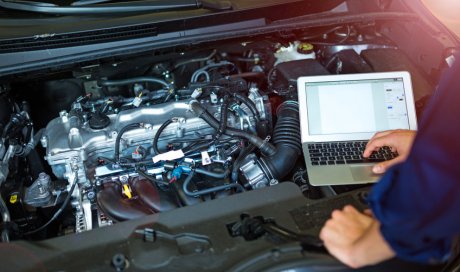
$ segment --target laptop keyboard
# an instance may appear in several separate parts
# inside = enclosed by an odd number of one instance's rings
[[[384,147],[377,151],[373,152],[369,158],[364,158],[362,155],[368,141],[354,141],[352,142],[339,142],[317,143],[308,144],[311,161],[313,166],[330,165],[335,165],[348,164],[381,162],[386,160],[390,160],[396,157],[397,153],[391,151],[390,147]]]

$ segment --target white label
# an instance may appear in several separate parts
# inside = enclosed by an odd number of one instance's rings
[[[184,156],[184,154],[182,150],[173,150],[175,151],[171,151],[161,154],[157,155],[152,158],[153,162],[156,163],[160,161],[171,161],[177,159],[183,158]]]
[[[207,151],[202,151],[204,152],[201,152],[202,161],[202,165],[208,165],[212,163],[212,161]]]

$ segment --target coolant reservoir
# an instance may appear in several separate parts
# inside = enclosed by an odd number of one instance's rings
[[[315,55],[314,48],[312,44],[298,41],[296,41],[292,43],[287,47],[281,47],[275,54],[276,59],[275,65],[279,64],[280,63],[292,61],[296,60],[309,59],[315,59]]]

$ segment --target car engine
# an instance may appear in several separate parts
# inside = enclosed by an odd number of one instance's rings
[[[245,41],[208,44],[202,47],[159,51],[153,54],[106,60],[99,60],[76,67],[66,67],[46,73],[29,73],[0,86],[0,121],[2,134],[0,144],[0,181],[4,202],[3,222],[9,223],[2,236],[4,240],[29,237],[40,239],[85,231],[152,214],[158,213],[286,182],[296,183],[308,198],[319,198],[325,193],[309,185],[301,152],[296,83],[298,76],[385,71],[391,67],[391,59],[397,60],[411,70],[416,86],[424,86],[417,89],[416,99],[422,101],[431,91],[431,83],[424,81],[424,71],[415,67],[399,48],[373,28],[350,25],[337,25],[329,29],[319,28],[316,34],[302,37],[302,33],[266,37]]]

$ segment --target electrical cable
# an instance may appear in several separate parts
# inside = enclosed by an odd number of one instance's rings
[[[112,86],[128,85],[137,83],[142,82],[157,83],[163,86],[167,89],[171,89],[172,85],[163,80],[158,78],[152,77],[137,77],[135,78],[126,79],[118,80],[102,80],[97,83],[101,86],[109,87]]]
[[[158,181],[153,177],[149,175],[144,171],[140,169],[136,169],[137,173],[141,176],[148,180],[156,189],[157,187],[157,182],[159,182],[161,181]],[[166,182],[161,182],[164,185],[168,185],[168,183]]]
[[[25,233],[22,235],[27,236],[41,231],[44,229],[56,219],[57,219],[67,206],[69,203],[72,195],[77,183],[78,183],[78,173],[76,170],[74,173],[74,180],[71,187],[69,192],[60,208],[59,209],[53,216],[50,220],[40,227],[34,230]]]
[[[225,94],[220,110],[221,114],[220,119],[220,124],[213,137],[213,140],[208,143],[207,146],[211,146],[216,143],[225,131],[227,127],[228,105],[229,107],[229,96]]]
[[[125,132],[126,132],[132,129],[141,127],[142,124],[140,123],[134,123],[132,124],[126,125],[125,127],[121,128],[117,135],[115,143],[114,160],[118,162],[120,161],[120,144],[121,138]]]
[[[216,192],[233,188],[235,188],[239,191],[243,193],[244,189],[240,184],[236,183],[232,183],[214,187],[206,189],[193,192],[191,192],[188,188],[189,185],[193,178],[195,174],[196,173],[194,172],[199,173],[199,171],[194,171],[198,169],[192,169],[192,170],[188,175],[183,184],[182,188],[184,192],[187,196],[196,197]],[[203,174],[203,172],[200,173]]]
[[[174,70],[180,67],[181,66],[192,63],[197,62],[201,62],[209,60],[217,53],[217,50],[215,48],[211,53],[211,54],[205,57],[201,58],[192,59],[181,62],[178,63],[174,65]]]
[[[209,140],[205,142],[196,142],[189,145],[183,148],[182,151],[183,151],[185,156],[188,156],[199,150],[206,149],[208,148],[210,144],[209,145]]]
[[[274,222],[266,222],[268,223],[263,223],[262,226],[267,232],[272,234],[277,235],[287,240],[295,241],[299,241],[301,243],[306,245],[320,248],[323,247],[323,242],[315,236],[296,233],[281,226],[280,226]]]
[[[256,120],[256,123],[258,123],[260,119],[260,114],[256,106],[253,101],[246,97],[237,93],[234,93],[233,96],[234,98],[247,106],[253,115]]]
[[[154,137],[153,142],[153,148],[155,152],[156,155],[163,154],[159,151],[158,144],[159,138],[161,134],[166,127],[172,123],[173,123],[173,121],[172,119],[168,119],[167,121],[163,123],[157,131]]]
[[[203,73],[205,74],[207,82],[211,81],[210,80],[210,77],[208,72],[206,70],[223,66],[228,65],[232,65],[233,67],[237,67],[236,66],[234,63],[226,61],[222,61],[218,63],[212,63],[205,66],[197,70],[193,73],[191,78],[191,82],[197,82],[199,76]]]
[[[270,143],[260,138],[256,135],[248,133],[242,130],[231,128],[226,128],[225,134],[230,136],[243,138],[247,140],[254,145],[266,156],[271,156],[275,154],[276,148]],[[212,127],[217,130],[220,126],[219,121],[214,118],[198,101],[194,100],[190,102],[190,108],[195,114],[206,122]]]
[[[214,178],[219,179],[223,179],[227,177],[228,173],[228,171],[222,172],[222,173],[210,171],[200,168],[195,168],[195,172],[201,174]]]

